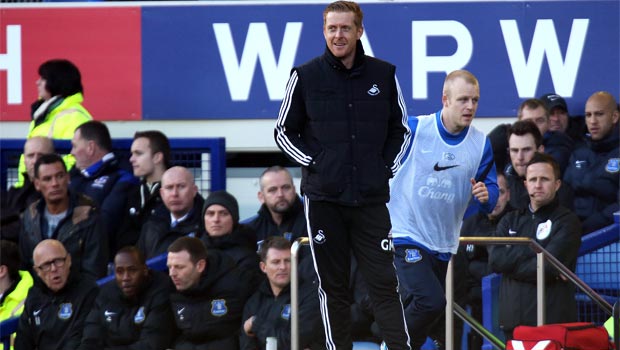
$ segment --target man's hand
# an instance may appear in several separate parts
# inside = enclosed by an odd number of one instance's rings
[[[254,337],[255,337],[255,335],[252,331],[253,319],[254,321],[255,316],[252,316],[246,320],[243,327],[245,332],[247,336]]]
[[[482,182],[476,182],[472,177],[470,180],[472,187],[472,194],[480,203],[484,203],[488,202],[489,197],[488,192],[486,185]]]

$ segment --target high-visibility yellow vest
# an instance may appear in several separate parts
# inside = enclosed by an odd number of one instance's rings
[[[0,322],[18,316],[23,312],[25,300],[29,290],[33,284],[33,279],[28,271],[19,271],[21,279],[14,290],[10,294],[6,296],[4,302],[0,306]],[[4,348],[0,343],[0,350]],[[10,335],[13,339],[14,334]]]
[[[45,115],[41,123],[37,124],[34,119],[30,124],[27,138],[38,136],[47,137],[56,140],[71,140],[77,127],[86,122],[92,120],[90,113],[82,106],[83,98],[82,92],[67,97],[57,106]],[[18,170],[18,182],[13,186],[18,187],[23,186],[24,180],[23,176],[26,170],[23,154],[21,155]],[[63,156],[68,170],[75,164],[75,160],[71,155]]]

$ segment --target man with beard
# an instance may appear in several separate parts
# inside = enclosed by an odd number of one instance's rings
[[[259,244],[270,236],[282,236],[290,241],[307,235],[306,224],[302,203],[296,192],[296,189],[291,174],[286,168],[279,166],[272,166],[263,171],[259,179],[260,190],[257,195],[261,206],[258,212],[255,216],[245,220],[246,224],[254,229]]]

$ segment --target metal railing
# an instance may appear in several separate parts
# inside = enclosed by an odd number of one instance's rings
[[[505,237],[460,237],[460,244],[489,245],[501,245],[506,244],[527,245],[536,253],[537,261],[537,324],[541,325],[545,323],[545,269],[545,261],[549,263],[555,268],[569,281],[578,287],[581,291],[587,295],[607,313],[611,315],[612,311],[612,306],[570,270],[533,239],[525,237],[517,237],[513,238]],[[485,338],[494,346],[499,349],[504,349],[505,344],[487,330],[478,322],[472,318],[457,304],[453,301],[452,260],[448,266],[448,271],[446,277],[446,340],[445,345],[446,350],[454,350],[453,333],[453,314],[457,314],[463,321],[469,324],[471,328]]]
[[[299,307],[298,300],[298,288],[299,284],[298,273],[298,253],[301,246],[309,243],[309,239],[306,237],[301,237],[294,241],[291,248],[291,350],[299,350],[299,329],[298,325],[299,321],[298,308]]]
[[[460,244],[489,245],[501,245],[506,244],[527,245],[536,253],[537,263],[537,325],[545,324],[545,261],[549,263],[555,268],[569,281],[578,287],[581,291],[587,295],[607,313],[612,315],[612,306],[570,270],[533,239],[525,237],[460,237]],[[505,348],[505,344],[485,328],[454,301],[452,259],[449,264],[446,279],[446,321],[445,350],[454,350],[453,323],[455,314],[471,327],[475,331],[490,342],[494,346],[500,350]],[[298,305],[298,251],[301,246],[309,243],[308,237],[302,237],[293,242],[291,250],[291,350],[299,350]]]

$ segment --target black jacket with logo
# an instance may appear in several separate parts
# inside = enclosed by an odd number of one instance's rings
[[[177,350],[220,350],[224,349],[234,350],[239,348],[238,339],[240,330],[241,318],[244,305],[251,291],[241,273],[236,267],[234,261],[228,255],[215,251],[209,251],[207,261],[206,268],[202,275],[198,284],[185,291],[172,293],[170,299],[177,328],[180,333],[175,342],[173,348]]]
[[[98,288],[94,280],[87,276],[79,276],[79,272],[72,271],[65,287],[56,293],[47,288],[39,278],[35,276],[35,282],[28,294],[23,312],[20,317],[15,344],[15,350],[74,350],[79,346],[87,316],[93,305],[98,292]]]
[[[620,139],[619,130],[616,125],[608,136],[598,141],[593,141],[587,137],[586,144],[574,151],[564,177],[565,186],[573,188],[574,194],[575,212],[582,221],[583,234],[586,234],[614,223],[613,213],[619,210],[620,184]]]
[[[290,322],[291,312],[291,304],[290,285],[284,288],[278,296],[274,296],[268,280],[265,280],[247,302],[244,308],[241,326],[248,319],[253,316],[252,331],[256,336],[249,338],[242,329],[240,340],[242,350],[265,350],[267,337],[277,337],[277,349],[289,349],[291,345],[291,326]],[[308,284],[299,290],[299,342],[302,349],[310,348],[313,343],[325,345],[319,340],[322,332],[317,286],[316,284]]]
[[[489,249],[489,263],[494,272],[503,273],[500,288],[500,327],[506,330],[511,330],[518,325],[536,325],[536,253],[526,245],[511,245],[492,245]],[[532,238],[568,268],[574,271],[581,242],[581,227],[578,217],[571,211],[559,205],[556,198],[554,201],[533,213],[528,209],[515,210],[506,214],[499,222],[496,233],[496,237],[527,237]],[[545,263],[546,323],[560,323],[576,321],[576,305],[574,295],[575,290],[572,284],[559,278],[559,272],[549,263]]]
[[[407,112],[395,78],[395,66],[364,54],[362,43],[358,41],[353,67],[349,70],[326,48],[324,54],[294,69],[289,80],[287,91],[275,129],[276,143],[288,157],[302,166],[302,192],[312,200],[333,202],[350,206],[385,203],[389,200],[388,181],[398,169],[410,137],[410,132],[407,126]]]
[[[170,305],[169,295],[173,288],[168,276],[161,272],[149,271],[149,276],[135,299],[129,299],[125,297],[115,280],[110,281],[102,287],[93,307],[87,317],[82,340],[79,350],[121,349],[146,350],[167,349],[171,344],[174,334],[174,323]]]
[[[248,284],[251,289],[255,290],[264,278],[264,276],[259,267],[259,257],[257,253],[257,248],[255,232],[248,226],[240,224],[236,224],[231,233],[222,236],[214,237],[211,236],[205,231],[200,239],[204,242],[209,252],[218,251],[228,255],[234,260],[236,266],[240,271],[248,280]]]

